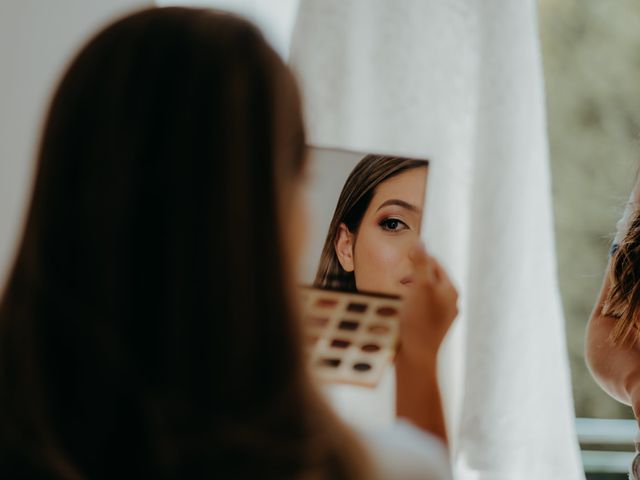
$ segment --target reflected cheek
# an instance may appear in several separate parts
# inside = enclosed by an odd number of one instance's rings
[[[394,290],[398,280],[399,268],[408,257],[408,248],[404,245],[408,243],[402,239],[388,235],[371,233],[367,235],[362,235],[356,240],[355,251],[355,272],[357,288],[361,290],[386,291]]]
[[[366,258],[373,265],[379,265],[379,268],[386,268],[397,263],[400,259],[402,255],[402,251],[401,246],[385,240],[385,239],[378,238],[364,245],[362,253],[364,258]]]

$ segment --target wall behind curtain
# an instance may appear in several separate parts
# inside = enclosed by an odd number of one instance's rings
[[[600,288],[616,223],[621,216],[640,165],[640,5],[636,0],[620,0],[615,2],[559,0],[539,0],[541,42],[543,46],[551,158],[560,283],[566,319],[577,417],[633,418],[632,409],[615,401],[597,386],[585,365],[584,356],[585,329]]]
[[[272,46],[284,59],[288,58],[291,35],[293,28],[299,0],[156,0],[155,3],[159,6],[174,6],[205,7],[214,8],[235,13],[251,20],[260,28]]]

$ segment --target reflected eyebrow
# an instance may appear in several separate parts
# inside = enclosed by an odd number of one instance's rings
[[[399,206],[406,209],[417,213],[421,213],[421,209],[416,206],[402,200],[398,199],[389,199],[384,202],[380,205],[376,211],[378,211],[386,206],[393,205]]]

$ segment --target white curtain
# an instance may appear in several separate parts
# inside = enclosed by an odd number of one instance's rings
[[[462,313],[444,351],[441,376],[453,445],[453,458],[457,479],[510,480],[584,479],[576,437],[562,313],[556,276],[543,86],[534,0],[475,0],[301,0],[291,47],[291,62],[303,87],[310,142],[314,145],[425,156],[433,160],[425,220],[427,245],[450,271],[460,289]],[[332,396],[344,413],[359,420],[391,418],[393,381],[387,379],[379,390],[367,395],[352,389],[337,389]],[[376,397],[376,408],[369,402]]]

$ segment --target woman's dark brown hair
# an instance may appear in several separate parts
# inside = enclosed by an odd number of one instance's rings
[[[640,210],[635,212],[634,217],[624,238],[617,247],[611,258],[610,275],[610,288],[604,303],[602,314],[618,318],[610,337],[613,342],[619,345],[630,346],[640,340]]]
[[[279,478],[340,479],[365,478],[359,448],[310,387],[305,371],[280,224],[288,188],[304,167],[304,137],[297,90],[291,74],[253,26],[236,17],[205,10],[168,8],[145,10],[116,22],[97,35],[74,59],[52,100],[40,149],[36,181],[22,242],[0,306],[0,477],[85,479],[142,478],[175,479],[200,478]]]
[[[363,217],[375,193],[376,187],[385,181],[405,171],[415,168],[428,167],[428,161],[416,159],[393,156],[371,154],[364,157],[354,168],[347,179],[339,197],[328,231],[323,248],[314,283],[316,287],[336,289],[356,292],[355,273],[343,270],[336,253],[335,246],[340,226],[343,222],[352,234],[356,235]]]

